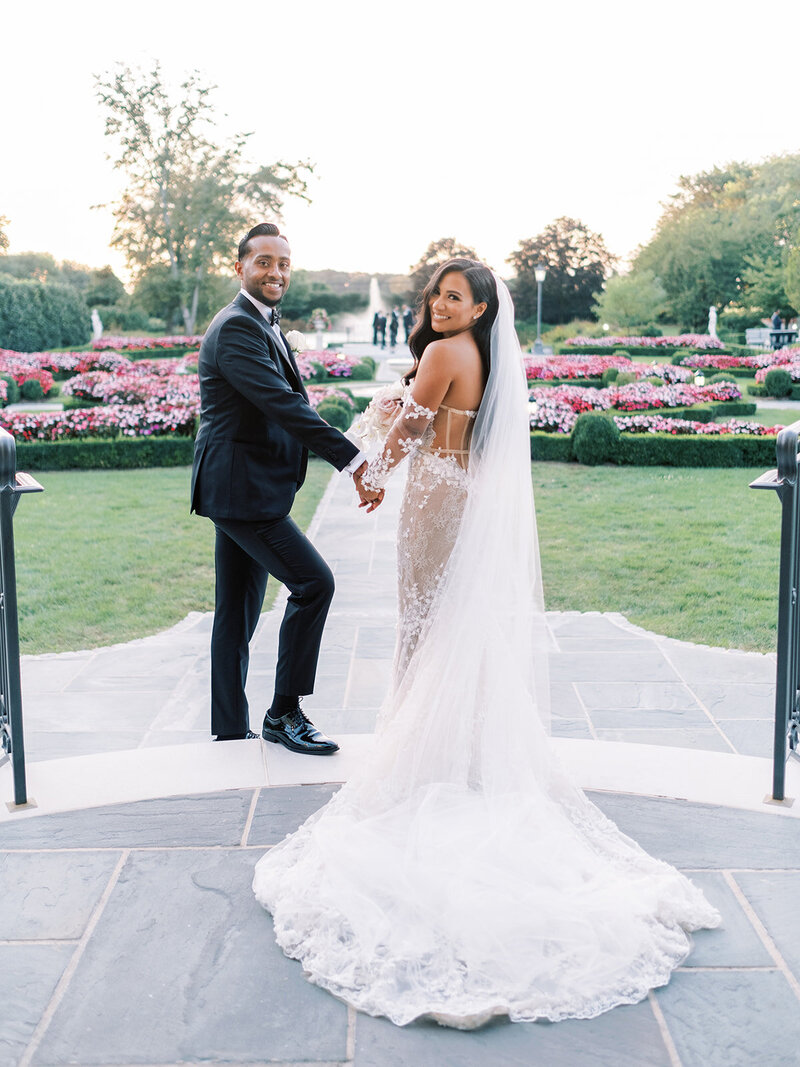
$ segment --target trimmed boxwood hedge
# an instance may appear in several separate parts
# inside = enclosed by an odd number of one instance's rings
[[[756,413],[758,407],[755,403],[744,401],[721,401],[701,403],[687,407],[650,409],[635,411],[620,411],[613,408],[612,415],[621,417],[652,416],[658,415],[667,418],[676,418],[705,423],[711,422],[718,418],[728,418],[749,416]]]
[[[757,384],[750,384],[747,388],[749,394],[753,396],[761,396],[765,397],[769,395],[763,385]],[[790,394],[786,397],[781,399],[797,401],[800,400],[800,384],[795,383],[792,387]]]
[[[188,437],[161,436],[145,438],[89,439],[48,442],[42,441],[18,442],[16,448],[17,470],[32,471],[80,469],[126,469],[192,465],[194,440]]]
[[[620,465],[694,467],[725,467],[772,466],[775,462],[776,440],[774,436],[729,435],[711,436],[673,435],[666,433],[627,434],[623,433],[620,437],[616,454],[609,462]],[[560,434],[550,434],[536,431],[531,434],[531,454],[533,461],[574,461],[571,436]]]
[[[570,462],[575,460],[572,450],[572,443],[571,434],[549,433],[542,431],[533,431],[530,435],[532,460],[544,461]]]

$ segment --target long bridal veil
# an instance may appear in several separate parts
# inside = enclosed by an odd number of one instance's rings
[[[686,930],[718,924],[719,916],[684,875],[648,855],[615,827],[567,778],[550,751],[547,635],[531,484],[526,382],[508,290],[497,278],[499,309],[492,331],[490,375],[475,425],[470,456],[468,497],[454,549],[409,667],[387,698],[371,758],[323,809],[259,861],[253,883],[257,898],[273,914],[277,940],[287,954],[301,960],[309,978],[367,1013],[385,1015],[400,1025],[425,1015],[451,1026],[475,1027],[497,1013],[519,1020],[591,1017],[616,1005],[641,1000],[652,987],[664,984],[691,947]]]

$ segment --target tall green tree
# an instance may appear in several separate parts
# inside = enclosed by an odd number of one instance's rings
[[[415,305],[421,296],[424,289],[439,266],[450,259],[456,258],[479,259],[474,249],[459,242],[453,236],[432,241],[417,263],[410,267],[410,283],[408,295],[408,301]]]
[[[580,220],[564,216],[553,221],[537,236],[523,240],[507,260],[516,274],[510,285],[514,298],[517,319],[534,320],[537,314],[537,286],[534,269],[540,262],[548,268],[542,290],[542,319],[551,324],[564,323],[576,318],[589,318],[593,316],[594,298],[601,290],[615,260],[605,246],[602,236],[593,232]]]
[[[608,279],[604,289],[595,302],[595,313],[599,321],[606,322],[616,327],[643,326],[654,322],[663,309],[667,291],[651,270],[642,270],[636,273],[621,275],[615,275]]]
[[[106,113],[105,134],[118,145],[114,165],[124,173],[128,182],[119,202],[114,205],[115,227],[111,243],[122,250],[135,279],[157,266],[166,266],[185,331],[194,334],[201,306],[201,294],[211,274],[219,273],[223,261],[230,262],[232,251],[251,223],[279,215],[286,196],[307,197],[306,175],[311,171],[309,163],[272,163],[248,164],[243,161],[249,133],[239,133],[222,143],[216,138],[211,86],[204,84],[197,71],[186,78],[175,96],[170,93],[157,62],[150,73],[136,72],[124,66],[96,78],[97,96]]]
[[[751,309],[767,315],[779,307],[786,316],[794,311],[785,288],[790,251],[797,245],[800,228],[800,155],[776,156],[759,164],[731,163],[694,176],[681,176],[676,193],[666,203],[652,239],[638,251],[633,268],[634,273],[648,268],[658,275],[666,289],[668,313],[687,328],[702,329],[707,321],[709,307]]]

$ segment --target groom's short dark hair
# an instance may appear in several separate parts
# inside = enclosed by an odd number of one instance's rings
[[[261,223],[251,228],[245,236],[240,242],[238,248],[238,260],[241,262],[249,250],[249,242],[254,238],[260,236],[285,236],[281,234],[278,226],[272,223]]]

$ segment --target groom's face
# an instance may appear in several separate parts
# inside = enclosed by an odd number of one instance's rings
[[[236,262],[235,269],[246,292],[255,299],[271,307],[277,306],[289,286],[291,269],[289,244],[283,237],[269,236],[259,236],[251,239],[248,251],[242,260]]]

